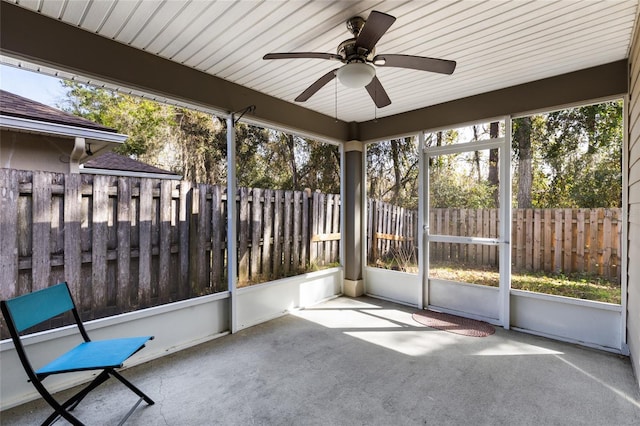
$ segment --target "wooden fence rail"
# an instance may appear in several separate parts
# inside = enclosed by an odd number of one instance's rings
[[[618,208],[598,208],[594,209],[513,209],[511,243],[513,271],[521,270],[572,273],[577,272],[593,274],[620,282],[621,275],[622,211]],[[368,230],[368,264],[375,264],[393,257],[400,248],[417,247],[417,211],[407,210],[381,202],[369,199]],[[430,232],[435,235],[465,236],[499,238],[500,223],[497,209],[431,209],[429,218]],[[498,247],[475,244],[460,244],[433,242],[429,251],[431,260],[459,263],[469,265],[498,266]]]
[[[59,281],[68,281],[85,319],[96,318],[210,293],[227,290],[226,187],[156,179],[91,175],[73,175],[0,169],[0,298],[5,299],[45,287]],[[237,235],[239,285],[243,286],[297,274],[310,268],[339,262],[340,195],[295,191],[239,188],[236,200],[238,211]]]

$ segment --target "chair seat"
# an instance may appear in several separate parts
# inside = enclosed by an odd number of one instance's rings
[[[46,365],[36,371],[36,375],[45,375],[68,372],[108,368],[120,368],[127,359],[145,345],[148,340],[153,339],[153,336],[143,336],[141,337],[123,338],[85,342],[80,344],[73,349]]]

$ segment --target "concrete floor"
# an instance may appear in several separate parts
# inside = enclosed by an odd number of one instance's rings
[[[495,334],[484,338],[466,337],[428,328],[412,321],[410,308],[370,298],[353,299],[341,297],[318,305],[125,371],[124,375],[155,399],[154,406],[141,405],[128,421],[129,425],[552,425],[640,425],[640,396],[628,358],[498,328]],[[113,379],[88,396],[75,412],[80,419],[91,425],[116,424],[137,398]],[[1,425],[29,425],[41,423],[51,411],[41,400],[0,413]]]

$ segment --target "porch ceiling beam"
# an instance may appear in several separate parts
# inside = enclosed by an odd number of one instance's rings
[[[242,109],[249,105],[257,105],[252,118],[262,122],[340,141],[349,140],[349,124],[330,117],[171,61],[55,20],[0,0],[0,51],[6,55],[114,84],[228,113]]]
[[[628,63],[626,59],[606,64],[481,94],[370,121],[359,123],[359,138],[364,142],[387,139],[428,129],[434,129],[509,115],[517,115],[530,112],[559,107],[586,101],[624,95],[628,90]]]

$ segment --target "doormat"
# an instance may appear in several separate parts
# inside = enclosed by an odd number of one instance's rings
[[[413,319],[418,322],[429,327],[465,336],[480,337],[485,337],[495,333],[495,328],[491,325],[485,322],[466,318],[449,314],[426,310],[421,310],[413,313]]]

